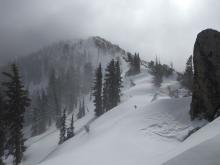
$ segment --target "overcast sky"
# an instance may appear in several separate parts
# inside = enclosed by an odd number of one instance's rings
[[[127,50],[132,52],[136,51],[140,53],[141,57],[147,59],[153,59],[157,55],[162,61],[168,63],[173,60],[175,68],[181,71],[184,67],[186,58],[193,52],[193,46],[197,33],[204,29],[209,28],[220,29],[220,0],[0,0],[0,59],[2,62],[13,56],[25,55],[42,47],[56,41],[77,38],[85,38],[89,36],[100,36],[105,38]]]

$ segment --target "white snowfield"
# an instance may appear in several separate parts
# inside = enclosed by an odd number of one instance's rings
[[[152,84],[152,78],[145,69],[141,74],[126,79],[125,82],[121,104],[103,115],[91,123],[89,133],[82,131],[73,138],[61,145],[57,146],[59,132],[55,132],[36,142],[30,146],[26,153],[27,157],[22,165],[34,165],[39,163],[42,165],[163,165],[219,165],[220,159],[220,138],[219,130],[220,124],[220,118],[202,128],[185,140],[186,137],[190,131],[205,124],[205,121],[190,121],[189,110],[191,99],[190,97],[184,98],[171,98],[166,95],[166,86],[164,83],[159,91]],[[93,117],[93,113],[89,113],[85,118],[75,123],[78,130],[83,124],[76,123],[85,123]],[[171,79],[170,81],[166,80],[165,83],[169,85],[178,85]],[[154,96],[157,92],[157,97]]]

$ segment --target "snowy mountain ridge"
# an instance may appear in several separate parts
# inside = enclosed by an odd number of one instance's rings
[[[122,64],[123,69],[127,70],[128,68],[126,60],[127,56],[126,57],[127,52],[118,46],[100,37],[90,37],[87,39],[81,39],[70,41],[62,41],[55,43],[40,50],[36,52],[31,54],[17,59],[17,61],[21,68],[26,87],[28,87],[29,91],[37,90],[39,88],[44,88],[47,86],[48,78],[50,73],[53,69],[59,72],[60,71],[64,72],[71,67],[73,67],[78,70],[82,74],[84,70],[84,66],[90,64],[92,68],[93,73],[100,62],[104,69],[108,63],[109,63],[111,59],[119,59]]]

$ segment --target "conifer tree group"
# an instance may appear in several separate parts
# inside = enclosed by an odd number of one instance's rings
[[[102,67],[100,63],[96,71],[95,76],[95,81],[93,89],[94,102],[95,108],[95,115],[98,116],[102,115],[103,113],[103,109],[102,94]]]
[[[4,75],[6,80],[2,84],[4,91],[3,96],[5,97],[0,96],[0,121],[1,125],[0,132],[0,136],[1,140],[0,145],[0,156],[3,156],[4,153],[6,153],[5,157],[6,156],[12,155],[14,159],[13,160],[13,165],[17,165],[22,162],[23,154],[26,148],[24,144],[25,139],[24,138],[23,133],[24,115],[26,108],[31,105],[30,104],[31,100],[29,99],[27,90],[24,89],[24,86],[21,80],[18,67],[15,63],[10,66],[10,72],[3,72],[3,76]],[[3,164],[2,160],[0,158],[0,162]],[[4,102],[2,101],[4,98]],[[3,128],[4,130],[1,129]]]
[[[162,82],[163,77],[162,66],[161,68],[162,64],[161,66],[160,61],[159,62],[157,58],[156,58],[154,67],[152,68],[151,72],[154,76],[153,79],[153,83],[154,83],[156,87],[160,87],[160,86]]]
[[[74,113],[71,118],[71,122],[69,127],[66,126],[67,117],[66,116],[66,109],[64,109],[63,113],[60,119],[61,126],[60,127],[60,131],[59,144],[61,144],[65,142],[67,140],[75,136],[74,129]]]
[[[62,144],[66,139],[66,111],[64,108],[63,114],[60,120],[60,135],[59,144]]]
[[[75,135],[74,130],[74,115],[72,115],[71,120],[70,126],[71,127],[67,128],[67,139],[71,138]]]
[[[121,88],[123,87],[122,85],[122,81],[121,72],[120,65],[119,61],[116,61],[115,68],[115,89],[114,93],[115,99],[115,104],[117,105],[119,104],[121,100],[120,101]]]
[[[105,112],[111,109],[115,106],[116,106],[115,103],[115,97],[114,99],[116,81],[115,66],[115,62],[116,61],[112,60],[107,67],[105,71],[105,79],[103,87],[103,108],[104,112]]]
[[[130,53],[127,54],[129,65],[130,63],[130,68],[127,74],[128,76],[133,75],[140,73],[140,69],[141,61],[138,53],[136,53],[133,55]]]
[[[171,66],[165,65],[167,64],[161,64],[160,59],[159,61],[157,57],[156,57],[155,61],[150,61],[148,64],[149,71],[153,76],[153,82],[156,87],[160,87],[163,80],[163,77],[167,77],[171,75],[172,75],[172,74],[174,70],[173,68],[173,64],[171,62]]]
[[[107,66],[105,70],[105,74],[104,83],[102,83],[102,72],[101,63],[98,67],[96,71],[96,75],[94,84],[93,93],[94,98],[95,112],[96,116],[100,116],[101,115],[105,112],[117,106],[120,101],[120,96],[122,84],[122,80],[121,73],[120,65],[119,61],[111,60],[109,64]]]

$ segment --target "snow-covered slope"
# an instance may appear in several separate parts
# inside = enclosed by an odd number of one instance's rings
[[[175,150],[168,154],[168,158],[171,158],[163,165],[176,165],[178,162],[178,165],[185,165],[189,164],[198,165],[219,165],[220,159],[220,150],[219,146],[220,142],[220,134],[218,130],[219,130],[220,126],[220,118],[217,118],[217,119],[202,128],[191,136],[182,144]]]
[[[42,135],[37,137],[32,138],[27,141],[28,148],[25,154],[23,165],[34,165],[38,164],[45,165],[58,165],[63,164],[67,165],[71,164],[82,165],[146,165],[178,165],[215,165],[219,164],[220,158],[220,150],[218,146],[220,135],[218,131],[220,126],[220,118],[202,127],[207,121],[191,121],[188,113],[191,101],[191,97],[173,98],[168,97],[167,88],[169,86],[173,89],[178,88],[179,84],[175,80],[175,76],[169,78],[164,81],[160,89],[155,88],[152,83],[152,76],[148,73],[147,69],[142,68],[141,73],[135,76],[128,77],[124,77],[124,84],[122,100],[121,104],[98,118],[94,120],[93,106],[91,101],[87,101],[87,106],[90,112],[83,118],[77,121],[75,126],[76,130],[76,136],[61,145],[57,145],[59,136],[59,132],[52,128]],[[188,137],[190,131],[198,127],[202,128]],[[89,125],[90,129],[89,133],[85,132],[84,125]]]
[[[145,69],[142,73],[136,76],[125,79],[125,87],[121,104],[91,123],[89,133],[82,131],[73,138],[67,141],[62,145],[55,148],[52,153],[47,154],[44,159],[37,161],[44,165],[58,165],[62,164],[91,165],[137,165],[146,165],[146,163],[150,165],[158,165],[163,163],[170,158],[168,153],[170,153],[184,143],[183,140],[187,135],[189,131],[204,123],[199,121],[191,122],[188,113],[191,98],[181,98],[177,99],[166,97],[159,95],[156,100],[152,102],[154,95],[159,92],[158,89],[154,88],[151,82],[152,78]],[[58,137],[55,134],[48,137],[51,140]],[[30,146],[30,150],[26,152],[32,151]]]
[[[220,157],[220,149],[218,144],[220,143],[220,139],[219,141],[220,135],[218,135],[206,141],[195,146],[180,154],[180,155],[176,157],[163,164],[166,165],[177,165],[175,164],[182,165],[187,165],[191,164],[196,165],[219,165]]]
[[[58,147],[59,137],[59,131],[56,127],[54,123],[53,127],[52,125],[49,130],[42,134],[28,139],[25,143],[27,147],[27,151],[25,153],[24,162],[23,160],[22,165],[35,165],[47,159],[59,146]],[[90,101],[90,98],[88,94],[85,98],[86,107],[88,111],[86,112],[86,116],[81,119],[79,119],[74,122],[75,134],[78,134],[84,131],[84,126],[88,123],[92,122],[94,119],[94,110],[93,112],[94,107],[93,102]],[[71,120],[71,116],[70,114],[67,118],[66,123],[68,125],[70,125]],[[10,164],[11,160],[8,160],[8,164]]]

